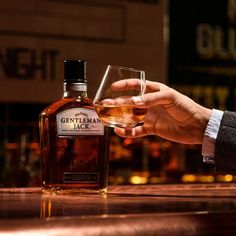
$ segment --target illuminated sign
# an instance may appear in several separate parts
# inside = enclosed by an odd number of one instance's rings
[[[35,49],[25,48],[7,48],[0,50],[0,65],[1,73],[3,74],[3,78],[8,79],[12,78],[21,80],[22,79],[34,79],[37,73],[40,73],[40,78],[43,80],[55,80],[56,76],[56,59],[60,51],[54,50],[43,50],[39,51]]]
[[[206,0],[171,0],[169,8],[170,24],[169,70],[169,82],[177,86],[181,85],[186,94],[196,98],[201,103],[224,109],[234,109],[235,100],[236,70],[236,0],[220,0],[216,1]],[[224,97],[224,101],[219,102],[222,97]]]

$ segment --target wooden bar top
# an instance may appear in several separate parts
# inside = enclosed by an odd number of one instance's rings
[[[0,235],[109,235],[208,235],[235,235],[236,231],[236,184],[189,184],[167,185],[110,186],[107,195],[103,196],[94,194],[88,194],[78,193],[74,194],[58,195],[42,194],[40,188],[4,188],[0,189]]]

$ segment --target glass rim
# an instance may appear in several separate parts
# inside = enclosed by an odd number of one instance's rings
[[[140,72],[146,72],[142,69],[139,69],[131,67],[118,65],[109,64],[108,66],[107,64],[107,68],[117,68],[129,71]]]

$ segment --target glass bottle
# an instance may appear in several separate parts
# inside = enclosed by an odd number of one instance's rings
[[[86,192],[95,192],[106,193],[107,189],[108,169],[109,141],[108,128],[103,126],[98,117],[92,105],[92,100],[88,98],[87,93],[86,62],[82,60],[66,60],[64,63],[64,93],[62,98],[50,105],[41,112],[39,120],[41,155],[42,179],[42,188],[43,192],[60,193],[79,191]]]

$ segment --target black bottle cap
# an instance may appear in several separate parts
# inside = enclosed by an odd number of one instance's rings
[[[87,62],[83,60],[65,60],[64,63],[64,82],[69,83],[85,83],[87,82],[86,73],[86,64]]]

